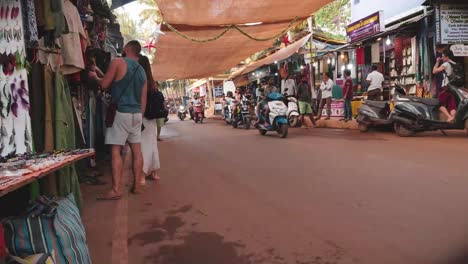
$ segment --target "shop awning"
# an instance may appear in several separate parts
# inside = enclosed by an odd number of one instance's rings
[[[298,18],[297,22],[303,22],[299,19],[308,17],[324,5],[328,4],[332,0],[293,0],[289,1],[269,0],[221,0],[217,1],[207,0],[156,0],[165,22],[170,24],[186,36],[198,39],[204,39],[216,36],[222,32],[227,25],[235,24],[239,25],[250,23],[260,22],[262,23],[241,27],[248,35],[258,38],[271,38],[288,28],[292,21]],[[231,30],[215,41],[199,43],[183,37],[171,31],[165,30],[165,35],[160,36],[153,66],[154,75],[157,80],[203,78],[225,72],[254,53],[272,46],[274,40],[268,41],[256,41],[235,30]]]
[[[222,37],[215,41],[199,43],[184,38],[171,31],[159,37],[159,41],[157,45],[155,60],[152,66],[154,75],[156,80],[177,79],[198,79],[216,75],[227,71],[240,62],[256,52],[267,48],[273,46],[273,41],[258,41],[252,40],[237,31],[231,30]],[[266,38],[277,35],[289,26],[289,22],[264,25],[242,27],[247,33],[258,38]],[[193,38],[203,39],[215,36],[222,32],[223,28],[216,27],[210,29],[198,30],[195,28],[186,28],[182,33]]]
[[[306,18],[323,6],[331,2],[331,0],[293,0],[289,1],[277,0],[201,0],[155,0],[159,7],[166,22],[173,24],[178,24],[198,26],[240,24],[259,22],[268,23],[282,21],[289,21],[295,17]]]
[[[279,61],[286,59],[290,57],[295,53],[303,46],[305,45],[312,35],[313,34],[308,34],[308,35],[293,43],[286,47],[281,49],[273,54],[267,57],[257,61],[252,62],[251,64],[247,65],[239,70],[231,74],[230,78],[234,78],[239,75],[248,73],[253,71],[262,66],[272,64]]]
[[[207,79],[201,79],[197,81],[188,87],[187,91],[191,91],[194,90],[193,92],[199,92],[195,89],[202,85],[206,84],[207,83]]]

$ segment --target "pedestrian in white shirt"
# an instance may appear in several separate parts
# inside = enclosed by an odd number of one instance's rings
[[[367,91],[368,96],[368,100],[380,101],[382,96],[382,92],[383,90],[382,85],[385,80],[383,74],[377,71],[378,68],[377,65],[373,65],[372,68],[372,72],[367,76],[366,80],[368,85],[369,85]]]
[[[331,115],[331,110],[332,92],[333,86],[334,84],[328,73],[323,73],[323,79],[320,87],[321,93],[321,100],[317,119],[318,121],[321,117],[323,108],[324,108],[325,103],[327,106],[327,118],[325,118],[325,120],[329,120]]]

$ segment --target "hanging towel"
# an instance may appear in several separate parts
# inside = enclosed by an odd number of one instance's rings
[[[371,48],[372,50],[371,55],[372,59],[372,63],[379,63],[380,61],[380,44],[379,42],[377,43],[372,44]]]

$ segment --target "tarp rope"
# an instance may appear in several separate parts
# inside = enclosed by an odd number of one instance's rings
[[[217,36],[205,39],[199,39],[193,38],[181,32],[174,27],[170,24],[166,22],[163,22],[169,29],[178,35],[188,40],[195,42],[201,42],[199,43],[215,41],[219,39],[226,34],[229,30],[234,29],[238,31],[245,36],[255,41],[268,41],[276,39],[282,36],[287,33],[287,32],[298,19],[298,17],[295,17],[290,23],[286,29],[275,35],[271,37],[263,38],[257,38],[250,35],[246,32],[240,27],[238,25],[232,24],[228,26],[218,35]]]

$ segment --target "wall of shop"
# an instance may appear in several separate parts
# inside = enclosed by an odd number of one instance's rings
[[[351,0],[351,17],[352,23],[378,11],[383,10],[384,12],[384,21],[391,20],[393,17],[398,16],[421,6],[424,0],[394,0],[390,1],[386,0]]]

